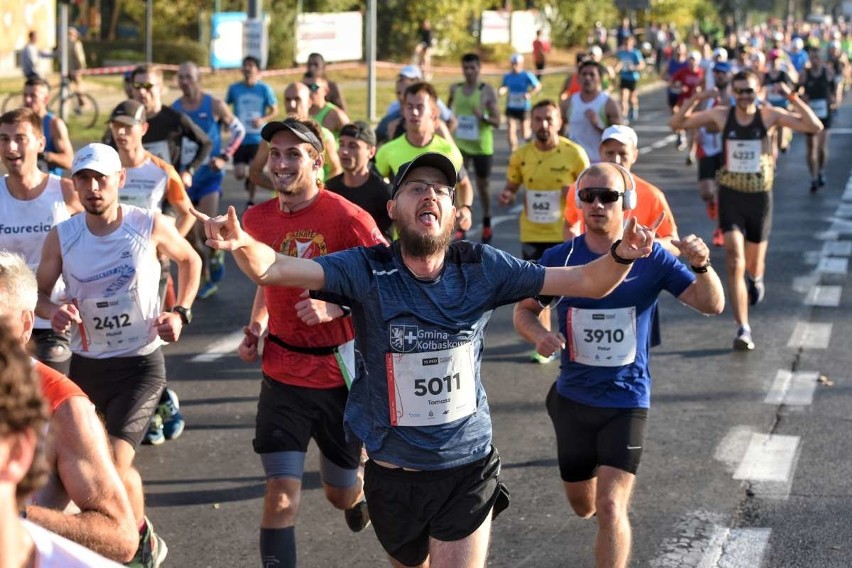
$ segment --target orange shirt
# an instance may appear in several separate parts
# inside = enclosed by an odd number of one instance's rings
[[[41,383],[42,393],[49,403],[51,415],[68,399],[75,396],[86,396],[84,392],[70,379],[58,371],[55,370],[42,363],[37,361],[35,365]]]
[[[637,208],[627,213],[626,217],[635,216],[640,224],[648,226],[653,223],[663,210],[667,215],[656,232],[658,238],[677,237],[677,227],[670,208],[664,194],[660,189],[637,176],[633,175],[636,184],[637,198]],[[580,233],[585,231],[581,211],[576,207],[575,184],[571,184],[569,190],[564,213],[564,219],[571,228],[578,222],[580,223]]]

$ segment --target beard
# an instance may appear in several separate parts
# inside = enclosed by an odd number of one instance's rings
[[[453,224],[449,222],[439,235],[425,235],[417,233],[401,223],[397,227],[399,233],[398,237],[401,245],[406,253],[416,258],[424,258],[445,250],[452,241]]]

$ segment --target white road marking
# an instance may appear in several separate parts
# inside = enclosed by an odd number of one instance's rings
[[[697,568],[729,568],[758,567],[762,566],[764,554],[768,548],[771,532],[770,528],[755,528],[733,529],[718,526],[711,540],[711,548],[702,559]]]
[[[785,483],[789,480],[792,473],[792,467],[798,451],[800,438],[795,436],[772,435],[753,433],[744,457],[733,476],[736,480],[775,482]]]
[[[852,217],[852,204],[841,203],[838,207],[835,215],[842,218],[848,218]]]
[[[787,346],[793,348],[820,349],[826,349],[829,343],[832,330],[832,323],[827,323],[797,322]]]
[[[240,329],[220,338],[209,344],[205,350],[190,359],[190,363],[206,363],[213,362],[226,356],[234,354],[242,341],[245,333]]]
[[[852,134],[852,128],[831,128],[831,134]]]
[[[778,370],[774,381],[764,400],[766,404],[778,405],[782,404],[790,406],[807,406],[812,404],[814,392],[816,388],[819,373],[810,371],[794,373],[786,370]]]
[[[796,293],[808,294],[813,287],[819,283],[820,279],[819,274],[811,273],[802,276],[794,277],[792,283],[792,288]]]
[[[805,305],[824,307],[835,307],[839,306],[841,297],[842,290],[842,286],[814,286],[808,293],[804,301]]]
[[[493,228],[507,221],[516,220],[518,219],[518,215],[523,209],[523,205],[516,205],[509,210],[509,214],[500,216],[492,217],[491,220],[491,227]],[[466,238],[468,239],[479,236],[481,233],[481,225],[480,225],[466,232]]]
[[[652,124],[645,124],[641,125],[637,125],[632,127],[637,133],[646,132],[650,133],[655,132],[667,132],[671,133],[671,129],[668,125]]]
[[[825,256],[834,256],[849,257],[852,253],[852,241],[831,241],[823,243],[821,254]]]
[[[753,428],[746,426],[735,426],[729,430],[723,438],[717,445],[714,451],[714,459],[725,465],[727,470],[731,472],[735,471],[742,459],[750,442],[751,437],[754,432]]]
[[[835,217],[831,217],[832,224],[828,230],[839,234],[847,234],[852,233],[852,221],[842,219]]]
[[[727,516],[719,513],[702,510],[689,512],[684,518],[679,520],[675,527],[674,536],[664,540],[661,544],[659,554],[648,564],[653,568],[698,568],[706,553],[714,548],[712,542],[719,526],[728,522]]]
[[[815,238],[818,240],[836,240],[840,237],[838,231],[834,230],[830,230],[828,231],[822,231],[815,234]]]
[[[831,274],[844,275],[848,273],[849,258],[831,257],[821,257],[817,266],[816,271],[821,274]]]

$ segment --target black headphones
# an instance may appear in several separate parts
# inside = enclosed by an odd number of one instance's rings
[[[583,178],[592,167],[605,163],[612,166],[616,167],[620,172],[624,182],[625,190],[622,195],[623,199],[623,210],[627,211],[635,209],[637,205],[637,200],[635,180],[629,171],[621,165],[611,162],[603,162],[598,164],[594,164],[585,169],[580,173],[575,182],[575,200],[577,209],[582,209],[582,202],[579,197],[580,183]]]

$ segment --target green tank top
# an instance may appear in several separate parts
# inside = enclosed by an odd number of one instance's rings
[[[333,109],[339,108],[331,102],[327,102],[325,106],[321,110],[311,117],[311,118],[322,126],[325,118]],[[332,131],[336,142],[338,139],[338,132]]]
[[[453,135],[456,144],[463,154],[476,156],[487,155],[493,155],[494,151],[493,144],[493,126],[489,123],[479,119],[472,113],[475,107],[482,111],[481,94],[485,83],[480,83],[479,87],[469,95],[465,95],[462,84],[458,84],[454,96],[453,110],[458,122],[458,125]]]

